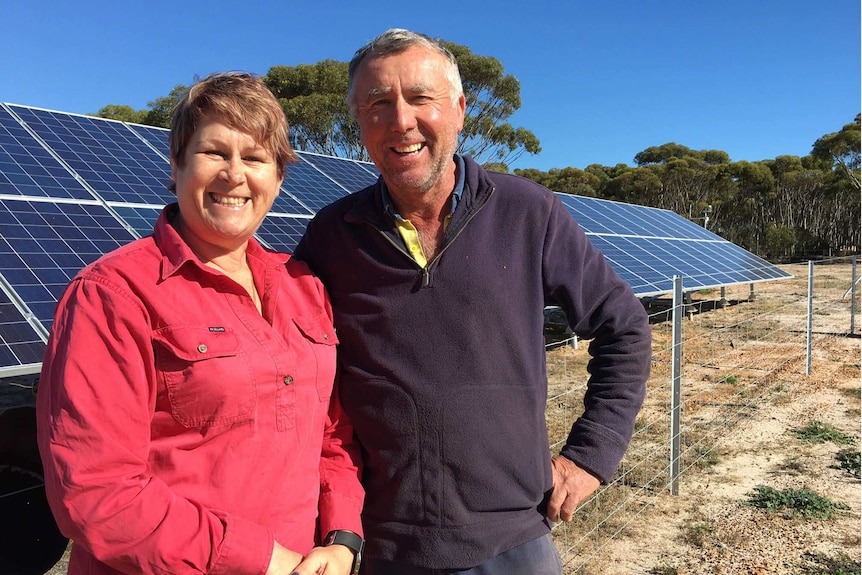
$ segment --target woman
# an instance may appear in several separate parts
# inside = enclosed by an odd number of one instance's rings
[[[73,542],[68,575],[217,573],[266,575],[319,573],[346,575],[354,562],[354,551],[342,544],[314,547],[321,534],[350,535],[337,530],[359,533],[362,498],[352,434],[333,391],[336,340],[329,303],[320,282],[298,260],[262,249],[253,236],[277,196],[287,162],[296,160],[287,140],[288,126],[279,103],[259,79],[244,73],[214,74],[195,85],[174,111],[170,136],[172,179],[177,202],[164,208],[152,234],[108,254],[78,273],[59,302],[43,365],[37,406],[40,450],[44,464],[47,495],[60,528]]]

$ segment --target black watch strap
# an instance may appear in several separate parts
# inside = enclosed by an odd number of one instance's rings
[[[350,574],[354,575],[358,574],[364,547],[364,540],[357,534],[348,530],[333,530],[326,535],[323,541],[323,546],[328,546],[337,544],[348,547],[354,553],[354,561]]]

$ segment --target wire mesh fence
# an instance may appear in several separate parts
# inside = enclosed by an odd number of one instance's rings
[[[558,524],[553,532],[567,574],[581,573],[601,560],[603,549],[613,540],[627,536],[631,524],[648,513],[660,498],[673,497],[676,470],[683,477],[713,463],[717,441],[758,411],[780,400],[796,378],[805,377],[808,362],[830,361],[828,339],[858,336],[859,286],[851,290],[858,272],[850,257],[813,263],[781,266],[793,275],[793,279],[688,293],[682,300],[656,299],[647,304],[653,331],[652,366],[645,404],[638,417],[632,442],[613,482],[601,488],[580,507],[572,523]],[[547,414],[552,454],[558,453],[573,421],[581,414],[586,381],[587,347],[557,344],[547,350],[549,393]],[[679,429],[671,425],[673,390],[673,315],[676,311],[681,322],[680,355]],[[686,497],[684,486],[676,497]]]

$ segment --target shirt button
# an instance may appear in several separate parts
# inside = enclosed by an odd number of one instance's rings
[[[293,380],[292,376],[288,376],[284,377],[283,381],[285,385],[289,385],[292,384]]]
[[[206,353],[208,349],[206,345],[204,344],[200,344],[197,349],[201,353]]]
[[[328,340],[329,338],[328,334],[324,334],[323,337],[324,340]]]

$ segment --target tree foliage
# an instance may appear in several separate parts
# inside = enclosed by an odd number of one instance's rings
[[[508,165],[526,152],[533,154],[541,152],[539,140],[532,132],[524,128],[512,126],[507,120],[521,107],[520,83],[512,74],[505,74],[502,63],[496,58],[474,54],[468,47],[449,42],[443,42],[456,58],[461,76],[466,103],[464,127],[459,139],[458,152],[471,156],[479,163],[495,162]]]
[[[125,105],[105,105],[94,115],[98,117],[112,119],[125,122],[142,124],[144,122],[147,112],[144,110],[136,111],[131,106]]]
[[[181,84],[175,86],[171,91],[168,96],[158,98],[154,101],[148,102],[148,111],[143,123],[154,126],[169,128],[170,126],[171,115],[173,110],[179,102],[189,92],[189,87]]]
[[[329,59],[311,65],[285,66],[273,66],[263,79],[281,103],[290,125],[291,145],[300,150],[355,159],[369,160],[361,143],[359,132],[344,101],[348,85],[348,63]]]
[[[110,104],[102,107],[94,116],[165,128],[170,128],[171,113],[176,105],[188,91],[189,87],[182,85],[178,85],[173,88],[168,96],[158,98],[148,103],[148,109],[136,110],[127,105],[118,105]]]
[[[715,150],[694,150],[673,142],[647,148],[634,156],[636,167],[619,164],[613,167],[589,165],[578,180],[576,168],[546,171],[516,169],[514,173],[538,182],[555,191],[602,198],[668,209],[693,220],[729,240],[761,256],[776,260],[797,258],[816,254],[858,252],[860,244],[859,139],[859,116],[855,122],[817,140],[810,156],[781,155],[772,160],[732,162],[726,152]]]
[[[853,122],[845,125],[839,132],[826,135],[817,140],[813,145],[812,154],[814,158],[828,162],[835,169],[840,171],[857,191],[860,190],[860,116],[858,113]]]

